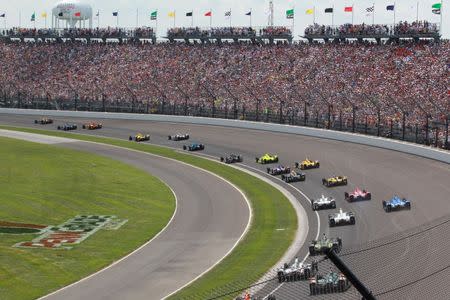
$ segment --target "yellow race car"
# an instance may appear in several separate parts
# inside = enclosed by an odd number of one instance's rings
[[[260,158],[256,157],[255,159],[257,163],[264,164],[274,163],[278,162],[278,156],[276,155],[265,153],[267,154],[262,155]]]
[[[306,159],[299,163],[300,162],[295,162],[295,166],[296,168],[300,168],[302,170],[318,168],[320,167],[320,162],[316,160],[311,160],[307,158]]]
[[[131,141],[133,140],[137,142],[145,141],[149,141],[150,139],[150,135],[146,135],[139,133],[137,134],[133,137],[134,136],[130,136],[129,139]]]
[[[322,181],[323,185],[330,187],[336,186],[347,185],[347,181],[348,181],[346,176],[334,176],[336,177],[327,178],[323,178]]]

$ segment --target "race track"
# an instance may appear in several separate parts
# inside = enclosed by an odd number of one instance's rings
[[[398,152],[361,145],[294,135],[230,128],[182,124],[116,120],[101,120],[105,126],[102,130],[86,132],[85,133],[125,139],[138,131],[151,134],[152,143],[178,148],[182,143],[167,141],[167,135],[179,132],[189,132],[192,138],[189,142],[198,141],[206,144],[206,150],[202,153],[218,157],[228,153],[235,153],[244,155],[244,167],[265,172],[266,167],[256,164],[254,158],[266,152],[272,152],[279,155],[281,164],[290,165],[307,157],[321,161],[321,169],[305,171],[307,175],[306,182],[293,184],[292,186],[284,185],[291,193],[297,197],[308,213],[310,231],[306,240],[314,238],[317,234],[318,222],[308,203],[295,187],[312,199],[318,197],[322,194],[335,197],[339,206],[348,211],[354,211],[357,217],[356,226],[329,228],[327,221],[329,210],[320,211],[320,234],[343,237],[344,248],[351,248],[375,240],[386,238],[396,233],[410,229],[450,214],[450,207],[448,203],[450,191],[450,165]],[[410,199],[414,205],[412,211],[402,211],[388,214],[382,210],[381,201],[390,199],[395,194]],[[18,116],[0,115],[1,124],[51,129],[56,126],[42,126],[32,124],[33,116]],[[356,186],[370,190],[373,200],[355,203],[348,203],[343,199],[344,192],[353,190]],[[404,247],[397,251],[394,263],[397,269],[413,264],[414,249]],[[335,175],[346,175],[349,179],[349,185],[345,187],[325,188],[321,182],[322,178]],[[264,290],[265,294],[276,288],[277,299],[292,299],[289,285],[285,284],[280,288],[275,284],[270,284]],[[426,248],[433,245],[428,243],[423,250],[415,254],[424,261],[433,260],[433,252]],[[433,271],[433,264],[425,264],[420,273],[425,275]],[[63,121],[76,121],[80,123],[87,120],[68,118],[56,118],[57,124]],[[305,244],[297,255],[302,259],[308,252]],[[412,299],[411,295],[400,293],[396,299]],[[382,252],[384,257],[390,255]],[[368,262],[372,257],[367,257]]]

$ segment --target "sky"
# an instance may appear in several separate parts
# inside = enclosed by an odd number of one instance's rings
[[[93,6],[94,15],[99,10],[101,18],[94,17],[94,28],[100,21],[100,27],[116,26],[117,19],[111,15],[116,10],[119,14],[119,27],[127,27],[146,26],[157,27],[157,33],[159,37],[165,36],[168,27],[177,27],[190,26],[192,19],[185,16],[186,12],[193,11],[194,18],[193,20],[194,26],[209,27],[212,20],[212,27],[230,26],[230,18],[224,16],[225,12],[231,10],[231,26],[250,26],[250,17],[244,15],[252,10],[251,22],[253,26],[266,26],[268,21],[269,0],[126,0],[81,0]],[[314,1],[306,0],[273,0],[274,6],[274,25],[285,26],[294,26],[294,35],[296,39],[303,34],[305,27],[313,23],[314,16],[316,23],[330,25],[332,24],[332,14],[325,14],[324,9],[328,7],[334,7],[334,25],[352,22],[352,13],[344,12],[344,7],[354,5],[353,21],[355,24],[362,23],[372,23],[372,16],[367,15],[366,8],[375,6],[374,22],[382,24],[392,24],[394,20],[394,12],[386,10],[386,6],[396,4],[395,21],[415,21],[418,14],[418,19],[440,23],[440,16],[432,13],[431,5],[440,2],[440,0],[378,0],[318,0]],[[0,15],[5,13],[7,18],[0,18],[0,27],[19,27],[19,19],[22,27],[45,27],[45,18],[41,17],[42,13],[47,12],[47,28],[51,23],[51,9],[59,1],[45,0],[0,0]],[[442,36],[448,40],[450,33],[450,14],[446,7],[450,4],[450,0],[442,0]],[[294,20],[286,19],[285,11],[292,8],[296,11]],[[158,10],[158,22],[150,21],[150,12]],[[315,9],[315,16],[306,14],[306,9]],[[36,12],[36,23],[29,21],[32,13]],[[203,15],[210,10],[212,11],[212,19]],[[176,18],[168,17],[169,12],[175,11]],[[417,14],[417,5],[419,9]]]

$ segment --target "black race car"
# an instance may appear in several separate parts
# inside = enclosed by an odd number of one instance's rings
[[[205,145],[198,143],[193,143],[189,145],[183,145],[183,150],[194,151],[200,151],[205,149]]]
[[[66,123],[60,126],[57,126],[57,129],[60,130],[66,131],[75,130],[77,129],[77,125],[75,124]]]
[[[34,120],[34,123],[37,124],[45,125],[47,124],[51,124],[53,123],[53,119],[46,118],[42,118],[38,120]]]
[[[278,166],[273,168],[267,168],[267,173],[268,173],[275,176],[278,175],[285,174],[289,174],[291,172],[291,168],[290,167],[286,167],[281,165]]]
[[[306,177],[307,176],[303,173],[293,171],[289,174],[285,175],[281,175],[281,179],[288,183],[296,182],[305,181]]]
[[[169,135],[168,138],[168,140],[179,141],[184,140],[188,140],[189,138],[189,134],[180,134],[178,133],[174,135]]]
[[[231,154],[230,155],[225,157],[220,157],[220,161],[229,164],[234,163],[243,162],[243,157],[241,155]]]

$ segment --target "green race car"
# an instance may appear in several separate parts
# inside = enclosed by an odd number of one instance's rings
[[[260,158],[256,157],[255,159],[257,163],[264,164],[277,163],[278,161],[278,156],[276,155],[265,153],[267,154],[262,155]]]

